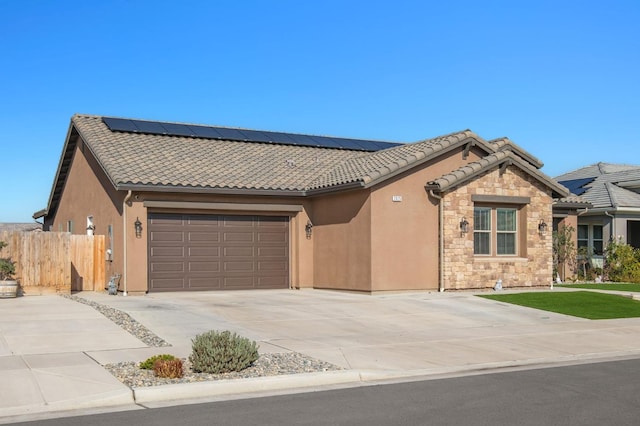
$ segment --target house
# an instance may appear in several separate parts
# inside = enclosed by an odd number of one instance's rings
[[[613,239],[620,239],[634,247],[640,248],[640,166],[603,163],[602,162],[571,171],[555,178],[575,195],[590,203],[590,207],[582,209],[577,217],[576,229],[578,249],[584,247],[588,252],[594,266],[602,266],[602,255],[607,242]]]
[[[128,295],[160,291],[283,288],[315,288],[370,292],[386,291],[480,289],[491,288],[501,279],[504,287],[548,286],[552,276],[552,238],[546,224],[552,221],[554,203],[571,196],[566,188],[540,171],[542,162],[506,138],[488,141],[468,130],[408,144],[84,115],[74,115],[71,121],[47,207],[33,216],[44,219],[44,230],[107,235],[108,275],[122,274],[119,289]],[[567,217],[575,218],[576,210],[569,201],[562,204]]]

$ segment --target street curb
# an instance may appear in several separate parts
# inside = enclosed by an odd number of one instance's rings
[[[58,401],[44,402],[40,404],[34,404],[3,408],[0,408],[0,424],[7,418],[18,416],[31,415],[46,413],[73,411],[86,409],[121,406],[134,404],[134,395],[130,388],[125,388],[103,393],[97,396],[95,395]]]
[[[320,386],[336,385],[361,382],[360,372],[350,370],[348,371],[333,371],[252,378],[254,379],[241,379],[199,382],[182,384],[174,384],[158,386],[132,388],[134,400],[138,404],[208,397],[225,396],[270,391],[275,391],[301,389]]]

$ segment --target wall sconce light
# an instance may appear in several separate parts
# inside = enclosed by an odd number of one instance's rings
[[[544,221],[543,219],[540,219],[540,221],[538,225],[538,229],[540,236],[544,236],[546,234],[548,226]]]
[[[461,234],[465,234],[468,233],[469,229],[469,223],[466,218],[467,217],[463,217],[460,222],[460,228]]]
[[[137,216],[135,223],[134,221],[135,232],[136,238],[141,238],[142,234],[142,224]]]
[[[305,226],[306,239],[311,239],[312,234],[312,230],[313,226],[314,226],[310,220],[308,220],[306,225]]]

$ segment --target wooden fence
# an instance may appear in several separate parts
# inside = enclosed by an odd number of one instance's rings
[[[20,284],[21,292],[26,295],[36,294],[63,293],[68,294],[72,291],[89,290],[102,290],[105,285],[105,236],[72,235],[68,233],[50,232],[38,232],[2,231],[0,235],[0,241],[6,242],[8,246],[0,251],[0,257],[9,257],[16,263],[16,278]]]

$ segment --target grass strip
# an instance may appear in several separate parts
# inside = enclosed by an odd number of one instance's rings
[[[479,297],[557,313],[588,319],[610,319],[640,317],[640,301],[617,295],[584,291],[574,292],[536,292],[505,294],[481,295]]]
[[[555,285],[555,287],[573,288],[590,289],[617,291],[640,292],[640,284],[634,283],[581,283],[577,284],[565,284]]]

